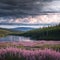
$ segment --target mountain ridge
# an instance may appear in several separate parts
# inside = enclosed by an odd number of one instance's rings
[[[32,30],[37,28],[25,27],[18,27],[16,28],[11,28],[11,30],[20,31],[27,31]]]

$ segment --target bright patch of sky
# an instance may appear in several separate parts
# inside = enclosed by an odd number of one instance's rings
[[[0,24],[0,27],[3,27],[3,28],[16,28],[16,27],[33,27],[33,28],[46,27],[46,26],[44,26],[44,24],[57,24],[60,23],[60,13],[48,14],[47,15],[38,15],[33,17],[32,16],[29,16],[24,18],[16,18],[16,19],[10,18],[10,19],[3,19],[3,18],[0,18],[0,23],[2,23]],[[43,24],[42,26],[41,25],[39,26],[38,25],[33,26],[34,24]],[[13,25],[9,25],[9,23],[12,23]],[[24,26],[23,24],[29,24]],[[7,25],[4,25],[5,22]],[[14,22],[16,25],[14,25]],[[17,24],[20,24],[20,25],[17,25]],[[30,24],[32,25],[30,26]],[[2,25],[1,24],[2,24]],[[22,24],[22,25],[21,24]],[[33,25],[32,24],[33,24]],[[47,26],[48,26],[48,25]]]
[[[60,13],[57,13],[53,14],[41,15],[33,16],[35,17],[29,16],[24,18],[20,18],[12,19],[14,18],[8,19],[10,18],[7,19],[0,18],[2,19],[0,19],[0,23],[16,23],[29,24],[41,24],[42,22],[42,24],[55,23],[60,23]]]

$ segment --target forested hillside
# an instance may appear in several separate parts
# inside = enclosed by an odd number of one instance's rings
[[[60,23],[59,25],[47,27],[37,29],[33,30],[20,34],[20,35],[28,37],[31,37],[32,39],[43,40],[60,40]]]

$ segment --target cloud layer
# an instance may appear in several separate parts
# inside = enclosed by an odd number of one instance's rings
[[[47,13],[51,13],[60,12],[60,1],[58,0],[0,0],[0,16],[17,16],[21,17],[22,15],[26,16],[27,14],[27,16],[32,15],[39,15]]]
[[[7,27],[5,28],[11,27],[9,28],[19,27],[15,25],[13,26],[11,26],[13,25],[9,26],[9,23],[15,24],[13,23],[18,24],[28,24],[27,26],[29,26],[29,24],[41,24],[45,25],[43,24],[51,24],[60,23],[60,0],[0,0],[0,27]],[[7,25],[6,26],[2,24],[6,23]],[[22,25],[21,26],[19,25],[21,28]],[[32,27],[34,27],[33,25]],[[40,27],[39,25],[38,27]],[[36,28],[36,25],[35,26]]]
[[[0,18],[0,23],[10,23],[23,24],[47,24],[60,23],[60,14],[59,13],[55,13],[55,14],[41,15],[39,15],[32,17],[33,16],[29,16],[24,18],[15,18],[15,19],[11,17],[10,19],[8,18],[4,19],[6,18]]]

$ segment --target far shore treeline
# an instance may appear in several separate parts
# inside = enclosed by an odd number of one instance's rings
[[[50,26],[41,28],[35,29],[28,31],[23,32],[25,31],[13,31],[8,29],[4,29],[0,28],[0,38],[2,36],[11,35],[15,35],[20,36],[29,37],[34,40],[49,40],[47,41],[52,40],[60,40],[60,24],[55,26]]]

